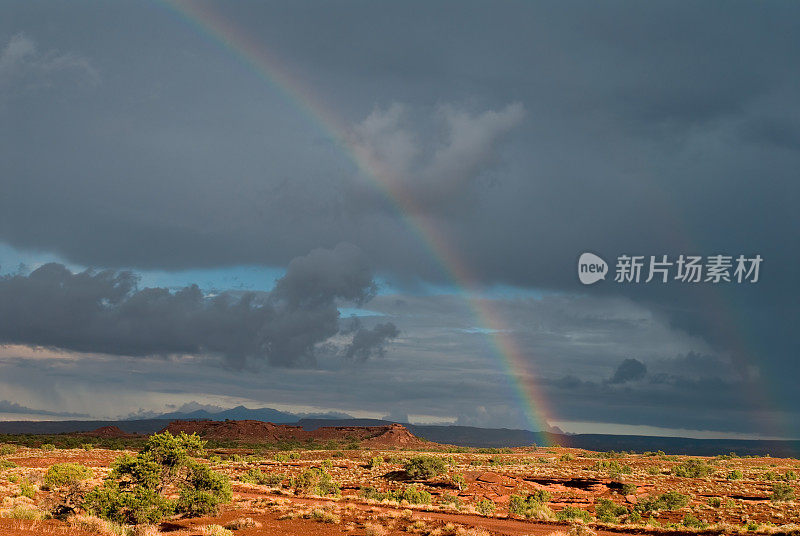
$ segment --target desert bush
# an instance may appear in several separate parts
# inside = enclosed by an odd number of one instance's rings
[[[637,510],[644,512],[649,512],[663,510],[675,510],[685,507],[689,502],[689,497],[676,491],[670,491],[660,495],[648,497],[640,501],[637,506]]]
[[[772,486],[772,491],[771,500],[774,502],[779,502],[788,501],[794,499],[795,495],[794,489],[791,485],[784,483],[777,483]]]
[[[618,521],[618,517],[628,513],[628,509],[626,507],[619,505],[608,499],[602,498],[597,500],[595,507],[595,511],[597,519],[603,522],[611,523],[615,523]]]
[[[0,444],[0,456],[4,456],[8,455],[13,454],[18,450],[16,446],[15,445],[7,444]]]
[[[275,486],[281,483],[285,479],[285,475],[281,473],[265,473],[260,470],[260,468],[252,468],[238,478],[239,480],[244,483],[263,485]]]
[[[94,445],[91,443],[83,443],[81,446],[81,448],[85,451],[91,451],[94,449]]]
[[[475,506],[476,511],[483,515],[489,515],[495,512],[496,506],[492,500],[486,498],[476,501]]]
[[[718,497],[712,497],[707,500],[708,505],[714,508],[719,508],[722,504],[722,499]]]
[[[309,469],[292,479],[292,486],[297,491],[310,494],[323,496],[336,495],[340,495],[340,488],[338,484],[334,482],[331,476],[326,470],[314,467]]]
[[[440,496],[439,500],[439,504],[446,505],[451,505],[456,508],[460,508],[461,504],[461,500],[458,496],[445,493]]]
[[[742,471],[738,470],[734,470],[729,472],[727,476],[727,480],[733,481],[736,480],[741,480],[744,476]]]
[[[372,457],[367,466],[370,469],[374,469],[381,466],[384,462],[384,460],[381,456]]]
[[[562,521],[578,519],[587,522],[591,522],[592,518],[591,514],[587,511],[571,506],[566,506],[561,510],[556,513],[556,516],[559,521]]]
[[[701,478],[710,475],[714,469],[709,465],[700,460],[690,459],[672,468],[672,474],[679,477],[692,478]]]
[[[191,517],[213,514],[217,512],[219,505],[231,501],[232,495],[230,481],[226,476],[211,470],[208,466],[198,463],[194,463],[189,466],[188,474],[184,482],[180,483],[180,493],[176,510]]]
[[[518,495],[511,495],[509,502],[509,513],[522,516],[529,518],[543,519],[552,516],[552,511],[547,512],[548,508],[544,505],[550,498],[550,494],[545,490],[537,490],[536,492],[525,497]]]
[[[410,478],[429,479],[437,476],[446,470],[446,464],[441,458],[434,456],[415,456],[405,461],[404,466],[405,471]]]
[[[232,496],[227,477],[213,471],[207,466],[194,461],[191,456],[202,452],[204,444],[196,434],[188,435],[184,433],[174,436],[168,432],[152,435],[137,456],[124,455],[114,462],[111,472],[102,485],[91,490],[84,498],[83,506],[89,513],[117,523],[154,523],[173,513],[181,513],[191,516],[215,513],[219,504],[230,501]],[[170,498],[177,493],[178,499]]]
[[[410,485],[400,489],[381,492],[372,487],[362,487],[360,491],[360,495],[365,498],[380,501],[388,500],[400,503],[404,501],[411,504],[430,504],[431,500],[431,495],[427,491],[421,490],[415,485]]]
[[[11,468],[18,467],[18,464],[10,460],[4,459],[0,459],[0,470],[8,469]]]
[[[560,457],[560,461],[564,461],[565,462],[574,460],[575,458],[574,454],[570,453],[565,453]]]
[[[463,474],[459,473],[454,473],[450,475],[448,479],[450,484],[456,489],[461,490],[466,487],[466,480]]]
[[[620,490],[621,494],[625,495],[629,495],[635,493],[637,489],[637,485],[632,483],[622,483],[621,486]]]
[[[20,485],[20,490],[19,495],[31,499],[35,499],[35,496],[37,488],[27,480],[24,480]]]
[[[628,474],[632,473],[632,468],[627,465],[621,465],[618,461],[614,460],[600,460],[595,463],[590,469],[596,471],[607,471],[612,474]]]
[[[72,485],[92,477],[93,473],[88,467],[74,463],[61,463],[52,465],[47,471],[44,476],[43,483],[45,488],[49,489]]]
[[[40,446],[40,449],[46,451],[52,451],[56,448],[54,444],[49,443],[45,443]]]
[[[691,528],[699,529],[703,529],[708,525],[703,522],[693,515],[687,513],[683,518],[681,524],[686,527]]]

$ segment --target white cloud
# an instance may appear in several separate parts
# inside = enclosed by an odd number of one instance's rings
[[[53,77],[59,74],[70,73],[79,75],[84,82],[91,84],[99,83],[100,77],[98,72],[87,58],[73,52],[63,52],[56,50],[41,52],[35,41],[23,33],[18,33],[9,40],[0,52],[0,85],[6,85],[15,80],[20,80],[28,86],[49,85],[54,82]]]
[[[424,125],[410,125],[410,110],[404,105],[396,103],[385,109],[376,109],[353,129],[350,142],[359,160],[368,163],[367,167],[384,182],[412,197],[418,208],[431,208],[465,192],[496,160],[498,146],[507,133],[520,124],[525,115],[524,107],[519,103],[510,104],[499,110],[491,110],[475,113],[449,105],[440,105],[433,116],[433,135],[427,133]]]

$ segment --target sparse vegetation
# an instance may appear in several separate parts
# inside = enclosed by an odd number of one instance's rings
[[[420,455],[408,459],[404,464],[404,470],[409,477],[415,479],[431,479],[445,472],[446,468],[446,464],[442,458],[434,456],[424,456]]]
[[[672,474],[679,477],[690,478],[700,478],[705,477],[713,473],[714,468],[700,460],[690,459],[676,466],[672,470]]]
[[[314,495],[325,496],[336,495],[340,495],[340,488],[338,484],[334,482],[330,474],[324,469],[315,467],[305,471],[293,479],[291,484],[297,492]]]
[[[125,455],[114,462],[111,473],[102,486],[95,488],[86,495],[83,506],[89,513],[114,522],[139,524],[156,522],[173,513],[195,516],[214,513],[220,504],[230,501],[232,496],[229,481],[226,477],[193,460],[191,455],[202,451],[204,444],[196,435],[181,434],[177,436],[165,433],[152,435],[138,456]]]
[[[73,485],[79,482],[87,479],[93,476],[91,469],[82,465],[74,463],[59,463],[51,466],[44,475],[43,483],[45,488],[49,489]]]
[[[774,502],[780,502],[793,500],[795,496],[794,488],[790,485],[786,483],[778,483],[772,486],[771,500]]]

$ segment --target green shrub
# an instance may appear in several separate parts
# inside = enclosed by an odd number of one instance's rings
[[[477,501],[474,506],[477,512],[483,515],[489,515],[495,512],[496,506],[494,502],[489,499],[485,498]]]
[[[624,483],[621,485],[620,492],[624,495],[629,495],[635,493],[637,489],[637,485],[632,483]]]
[[[446,470],[446,464],[441,458],[433,456],[415,456],[405,461],[404,466],[405,471],[410,478],[421,479],[429,479],[437,476]]]
[[[722,499],[718,497],[712,497],[708,499],[708,505],[714,508],[719,508],[722,504]]]
[[[670,491],[660,495],[648,497],[640,501],[637,506],[637,509],[643,512],[647,512],[665,510],[674,510],[682,508],[688,505],[689,501],[689,497],[676,491]]]
[[[0,446],[0,456],[3,456],[13,454],[18,450],[16,446],[15,445],[7,444],[3,444],[1,445]]]
[[[384,462],[384,460],[381,456],[372,457],[368,464],[368,468],[370,469],[374,469],[381,466]]]
[[[509,513],[523,516],[527,518],[532,518],[540,519],[542,518],[540,514],[544,505],[550,498],[550,494],[545,490],[539,490],[525,497],[518,495],[511,495],[509,502]]]
[[[0,470],[2,470],[10,468],[18,467],[18,464],[10,460],[4,459],[0,459]]]
[[[252,468],[238,478],[241,482],[253,484],[274,486],[280,484],[285,479],[285,475],[281,473],[264,473],[258,468]]]
[[[35,499],[36,487],[27,480],[20,483],[20,490],[19,494],[24,497],[31,499]]]
[[[772,491],[771,500],[775,502],[779,502],[788,501],[794,499],[795,495],[794,490],[792,486],[786,483],[778,483],[772,486]]]
[[[615,523],[618,521],[618,517],[628,513],[628,511],[626,507],[619,505],[608,499],[602,498],[597,500],[595,507],[596,516],[599,521],[610,523]]]
[[[744,476],[742,471],[738,470],[732,470],[727,476],[727,480],[733,481],[736,480],[741,480]]]
[[[427,491],[421,490],[415,485],[410,485],[398,490],[392,490],[385,492],[381,492],[372,487],[362,487],[359,494],[366,499],[381,501],[387,500],[401,503],[404,501],[411,504],[431,504],[431,495]]]
[[[692,478],[701,478],[710,475],[713,471],[713,467],[705,463],[700,460],[690,459],[676,466],[672,470],[672,474],[679,477]]]
[[[566,506],[561,510],[556,513],[556,516],[559,521],[565,521],[570,520],[579,519],[587,523],[592,521],[592,517],[590,513],[584,510],[571,506]]]
[[[702,529],[706,528],[707,524],[703,522],[691,514],[686,514],[682,521],[682,525],[691,528]]]
[[[614,460],[600,460],[593,465],[590,469],[596,471],[607,471],[612,474],[628,474],[632,473],[632,468],[627,465],[620,465],[618,461]]]
[[[91,469],[82,465],[74,463],[62,463],[52,465],[47,471],[44,477],[43,481],[45,488],[50,489],[72,485],[92,477],[93,475]]]
[[[323,496],[336,495],[340,495],[340,488],[338,484],[334,482],[331,476],[326,470],[319,468],[310,468],[299,475],[292,480],[292,486],[296,491],[309,494]]]
[[[205,515],[216,512],[219,504],[230,501],[232,496],[228,478],[195,461],[192,456],[202,454],[204,443],[196,434],[188,435],[184,433],[174,436],[168,432],[152,435],[137,456],[124,455],[114,462],[111,472],[102,485],[91,490],[84,499],[83,506],[88,513],[118,523],[155,523],[172,514],[179,513],[189,516]],[[179,494],[177,499],[168,498],[175,493]]]
[[[463,474],[459,473],[454,473],[449,476],[449,480],[451,485],[456,489],[461,490],[466,487],[466,480]]]
[[[40,446],[40,449],[46,451],[51,451],[55,450],[56,446],[50,443],[45,443]]]
[[[94,449],[94,445],[91,443],[83,443],[81,446],[81,448],[85,451],[91,451]]]

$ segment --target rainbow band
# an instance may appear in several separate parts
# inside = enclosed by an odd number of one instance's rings
[[[349,134],[351,128],[320,100],[308,86],[303,84],[265,47],[211,8],[198,2],[182,0],[164,0],[164,4],[183,19],[187,20],[202,34],[222,45],[246,66],[252,68],[258,76],[280,91],[289,102],[332,139],[365,176],[373,180],[378,187],[397,207],[408,228],[417,235],[446,276],[457,285],[479,324],[486,329],[488,338],[507,376],[529,425],[531,431],[542,431],[548,428],[547,417],[553,418],[528,368],[524,355],[513,338],[503,326],[500,315],[488,300],[480,297],[480,287],[457,252],[449,243],[442,232],[423,216],[412,196],[401,187],[400,181],[392,180],[392,173],[370,154],[355,144]],[[541,436],[540,442],[545,443],[547,437]]]

